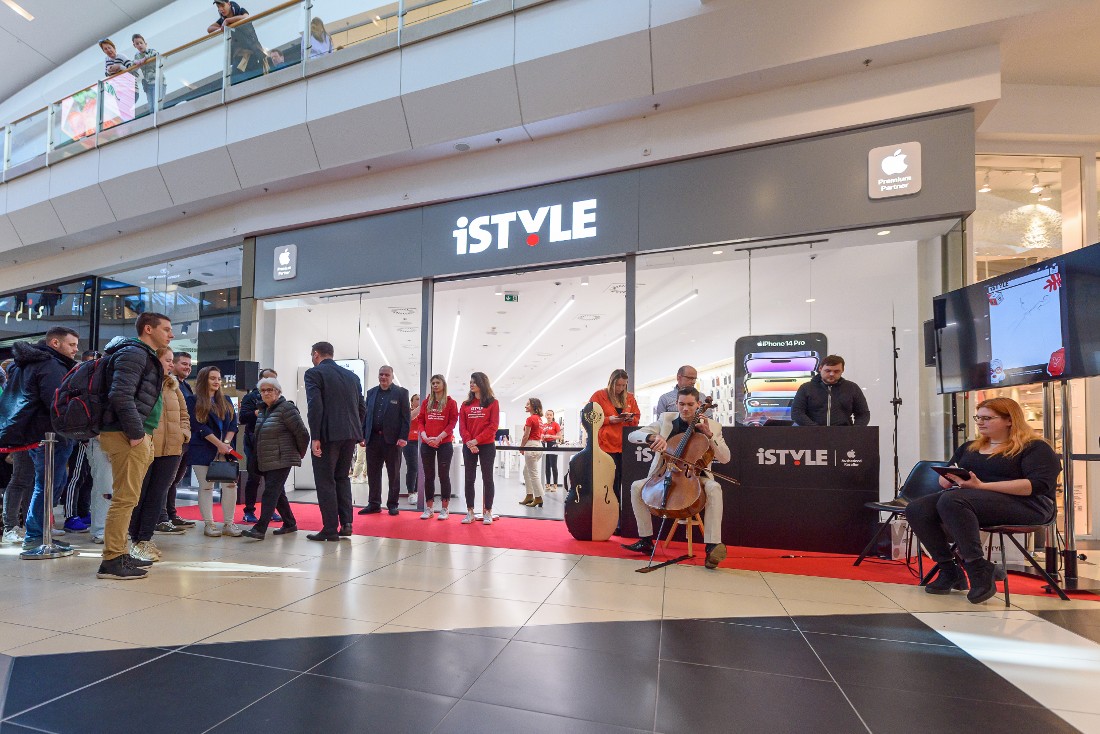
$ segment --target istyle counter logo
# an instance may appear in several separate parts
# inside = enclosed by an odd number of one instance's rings
[[[559,204],[539,207],[533,213],[529,210],[520,210],[470,218],[463,216],[456,220],[456,228],[452,233],[456,243],[457,255],[476,254],[486,251],[495,243],[497,249],[503,250],[510,246],[513,230],[523,229],[524,244],[533,247],[541,243],[545,234],[551,244],[597,236],[596,218],[597,199],[587,199],[571,203],[569,227],[563,221],[563,205]]]
[[[817,450],[807,449],[798,450],[780,449],[767,449],[759,448],[757,452],[758,465],[764,465],[823,466],[829,465],[828,456],[828,450],[821,449]]]
[[[921,145],[918,141],[878,147],[868,152],[868,194],[870,198],[877,199],[914,194],[920,191],[922,186],[921,171]]]

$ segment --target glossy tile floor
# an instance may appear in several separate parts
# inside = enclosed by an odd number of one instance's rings
[[[44,732],[570,732],[805,732],[1100,731],[1100,602],[1016,596],[1008,609],[1000,596],[983,605],[971,606],[961,594],[938,598],[911,586],[678,566],[642,576],[631,561],[354,536],[339,543],[311,543],[301,534],[264,540],[205,538],[194,529],[184,536],[156,536],[166,556],[142,582],[97,581],[98,545],[71,559],[20,561],[15,546],[0,546],[0,664],[7,668],[0,734]]]

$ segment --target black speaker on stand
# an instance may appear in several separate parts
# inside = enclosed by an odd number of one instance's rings
[[[252,361],[237,361],[235,365],[235,383],[236,389],[245,392],[251,391],[257,384],[259,377],[259,363]]]

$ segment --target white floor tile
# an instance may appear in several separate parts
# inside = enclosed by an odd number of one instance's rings
[[[561,579],[544,576],[530,576],[484,571],[475,571],[461,578],[442,591],[448,593],[531,602],[542,603],[559,584]]]
[[[84,627],[150,607],[166,604],[172,601],[171,597],[118,589],[74,585],[72,591],[54,596],[42,603],[31,604],[0,611],[0,621],[54,630],[61,632],[71,632]],[[127,582],[133,585],[140,585],[142,580]]]
[[[309,637],[339,636],[369,634],[379,627],[377,623],[278,610],[269,613],[229,629],[203,640],[204,644],[209,643],[262,640],[287,639]]]
[[[792,599],[872,607],[877,606],[893,607],[895,604],[872,586],[862,581],[768,573],[761,575],[777,597],[782,600]]]
[[[676,589],[666,589],[664,599],[664,618],[698,618],[713,619],[751,617],[779,617],[786,619],[788,615],[783,603],[773,597],[768,597]]]
[[[265,614],[266,609],[185,598],[171,600],[159,607],[141,610],[104,622],[83,627],[78,630],[78,634],[133,643],[142,646],[169,646],[193,643]]]
[[[410,564],[412,559],[405,559],[354,579],[349,583],[433,592],[440,591],[471,572],[460,568]]]
[[[349,583],[337,586],[286,607],[283,611],[289,611],[338,617],[382,624],[387,623],[431,597],[430,592]]]
[[[281,576],[258,576],[224,585],[192,595],[191,598],[270,609],[277,609],[335,586],[337,582],[319,580],[312,578],[297,578]]]
[[[712,570],[695,566],[676,566],[666,569],[665,582],[666,589],[676,589],[748,595],[775,598],[775,593],[759,572],[729,569],[716,569]]]
[[[663,597],[663,589],[659,587],[632,585],[617,583],[566,578],[556,588],[545,601],[550,604],[629,612],[639,614],[658,616],[662,615]]]
[[[537,603],[440,593],[409,611],[391,620],[396,625],[438,630],[489,628],[502,627],[506,628],[523,626],[539,606]]]

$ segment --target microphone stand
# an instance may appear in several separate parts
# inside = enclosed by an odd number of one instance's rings
[[[893,395],[890,403],[893,409],[893,466],[894,488],[894,499],[898,498],[900,494],[900,477],[898,443],[899,412],[903,401],[900,395],[898,370],[899,350],[897,345],[896,326],[891,326],[893,364]]]

